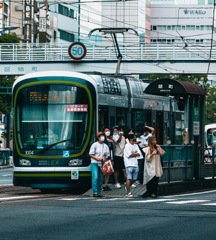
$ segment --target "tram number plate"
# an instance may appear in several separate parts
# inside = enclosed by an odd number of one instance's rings
[[[79,171],[77,170],[73,170],[75,171],[71,171],[71,179],[74,180],[78,180],[79,178]]]

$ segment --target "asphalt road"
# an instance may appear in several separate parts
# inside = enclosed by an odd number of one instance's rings
[[[1,169],[0,172],[0,186],[5,185],[11,185],[12,183],[12,168],[8,168],[10,169]]]
[[[24,193],[14,194],[13,192],[0,194],[0,220],[1,224],[0,231],[0,239],[3,240],[22,240],[50,239],[55,240],[63,239],[78,240],[114,240],[119,239],[123,240],[127,239],[142,240],[154,239],[157,240],[198,240],[216,239],[216,233],[215,221],[216,217],[216,190],[208,192],[184,195],[160,197],[157,199],[145,199],[135,198],[131,199],[125,198],[104,198],[100,199],[91,197],[74,196],[69,194],[59,195],[60,194],[43,195],[38,192]]]

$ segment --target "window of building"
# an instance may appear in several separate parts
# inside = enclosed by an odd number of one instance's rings
[[[61,14],[68,17],[75,18],[76,16],[76,14],[74,10],[73,9],[69,9],[69,8],[64,6],[60,4],[58,4],[58,10],[59,14]]]
[[[74,42],[74,34],[69,33],[65,31],[59,30],[60,35],[60,39],[70,42]]]
[[[167,26],[167,30],[171,30],[173,28],[171,26]]]
[[[212,30],[212,26],[211,25],[207,25],[206,28],[206,30]]]
[[[204,26],[202,24],[200,27],[200,30],[204,30]]]
[[[162,31],[166,31],[166,25],[159,25],[161,26],[157,26],[157,29]]]
[[[172,25],[172,30],[175,31],[176,30],[176,26],[174,25]]]
[[[200,26],[196,26],[196,30],[200,30]]]
[[[191,27],[190,25],[187,25],[186,28],[187,31],[190,31]]]
[[[183,24],[182,29],[183,30],[185,30],[185,26]]]
[[[195,25],[191,25],[190,27],[192,32],[193,31],[195,30]]]
[[[152,26],[152,30],[157,30],[157,26]]]

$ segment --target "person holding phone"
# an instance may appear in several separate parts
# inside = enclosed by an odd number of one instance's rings
[[[165,152],[157,143],[157,141],[155,137],[150,137],[148,141],[148,147],[144,148],[145,154],[144,173],[144,180],[143,182],[146,186],[147,190],[148,191],[141,196],[145,197],[150,196],[150,197],[155,198],[157,197],[157,191],[159,179],[159,177],[161,177],[163,173],[160,156],[164,154]]]

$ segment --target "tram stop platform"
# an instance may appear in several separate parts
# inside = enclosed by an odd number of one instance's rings
[[[216,191],[216,179],[204,179],[200,180],[194,180],[177,182],[165,183],[159,183],[158,190],[158,196],[168,195],[192,192],[196,191],[196,192],[215,189]],[[111,191],[101,191],[101,194],[105,197],[109,197],[114,198],[112,197],[118,198],[125,197],[126,194],[125,185],[121,185],[121,189],[119,189],[115,188],[115,184],[111,184],[107,185],[111,188]],[[135,188],[131,188],[131,192],[134,197],[141,197],[140,195],[144,193],[146,190],[144,185],[140,184]],[[92,189],[89,189],[88,191],[83,194],[83,196],[93,196]]]

